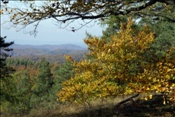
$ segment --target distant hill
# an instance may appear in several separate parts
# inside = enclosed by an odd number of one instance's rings
[[[55,45],[24,45],[14,44],[10,47],[14,49],[13,50],[12,57],[19,56],[28,56],[43,55],[50,55],[65,54],[71,54],[78,53],[87,52],[87,49],[73,44],[69,44]]]

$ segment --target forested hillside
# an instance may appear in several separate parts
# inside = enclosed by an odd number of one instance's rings
[[[76,45],[71,44],[55,45],[43,45],[39,46],[33,45],[19,45],[15,44],[11,46],[13,49],[14,50],[10,53],[11,57],[9,59],[8,57],[8,62],[10,62],[16,64],[12,61],[29,60],[35,62],[39,61],[40,59],[44,58],[51,63],[55,63],[55,62],[59,63],[63,63],[65,60],[65,59],[64,55],[68,55],[72,56],[75,60],[79,61],[80,59],[84,57],[84,56],[88,51],[87,49]],[[15,62],[17,63],[19,62]]]
[[[13,48],[12,57],[15,56],[27,56],[42,55],[48,55],[63,54],[72,54],[81,52],[85,52],[86,50],[87,49],[76,45],[71,44],[55,45],[21,45],[15,44],[11,46]]]

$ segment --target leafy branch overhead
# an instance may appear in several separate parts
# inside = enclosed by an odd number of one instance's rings
[[[39,6],[35,2],[35,0],[28,2],[24,1],[30,6],[25,9],[19,8],[4,8],[4,10],[8,12],[10,16],[11,21],[15,25],[22,25],[25,27],[28,25],[35,23],[35,27],[34,32],[36,33],[37,26],[39,25],[40,21],[52,18],[53,19],[59,23],[60,25],[65,24],[65,28],[67,26],[76,20],[80,19],[84,21],[87,20],[89,21],[85,22],[79,26],[79,28],[75,29],[74,30],[74,31],[78,29],[82,27],[91,21],[92,21],[96,19],[101,19],[114,15],[114,16],[127,15],[131,14],[137,17],[146,17],[150,18],[154,20],[167,20],[171,22],[175,22],[175,18],[172,13],[174,11],[175,5],[175,1],[173,0],[56,0],[44,2],[42,2],[43,4]],[[166,14],[162,14],[162,12],[166,12]]]

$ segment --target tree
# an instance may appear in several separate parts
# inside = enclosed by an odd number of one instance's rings
[[[49,62],[48,62],[44,59],[42,59],[39,66],[39,72],[37,78],[36,84],[36,88],[35,91],[37,96],[43,96],[49,94],[53,84],[53,79],[52,74],[50,70],[50,67]]]
[[[147,49],[144,54],[145,57],[144,57],[146,61],[154,62],[158,62],[160,60],[165,58],[166,57],[166,53],[170,48],[175,47],[175,40],[174,36],[175,32],[175,24],[171,22],[164,21],[160,21],[152,22],[151,20],[144,18],[140,19],[142,20],[136,22],[135,18],[131,20],[135,21],[135,22],[132,27],[134,32],[138,32],[145,24],[149,26],[151,31],[155,33],[155,41],[149,46],[151,47]],[[103,21],[101,21],[102,26],[104,25],[108,27],[103,31],[103,34],[102,39],[104,39],[108,41],[110,41],[113,35],[116,35],[119,30],[120,32],[120,22],[127,22],[127,20],[126,16],[115,17],[114,15]],[[153,56],[150,56],[151,55]]]
[[[9,112],[14,113],[19,113],[24,114],[29,111],[32,107],[31,108],[30,102],[32,94],[32,89],[31,91],[32,85],[32,84],[30,76],[29,71],[28,71],[25,69],[21,70],[19,70],[14,73],[12,79],[13,77],[13,82],[15,85],[13,88],[12,92],[11,90],[12,95],[16,98],[16,101],[10,104],[8,108],[11,108],[7,110],[9,110]]]
[[[35,79],[34,83],[32,87],[32,92],[33,92],[30,100],[30,104],[32,108],[36,108],[42,106],[42,104],[51,100],[50,96],[52,87],[53,87],[53,76],[50,69],[50,65],[48,61],[47,61],[43,58],[38,64],[38,73],[36,78]]]
[[[127,17],[125,16],[110,16],[110,17],[103,20],[100,20],[100,25],[104,27],[107,26],[105,30],[103,30],[103,34],[101,38],[107,40],[105,41],[110,41],[111,40],[111,36],[118,34],[117,33],[120,29],[120,22],[126,23],[127,21]]]
[[[120,30],[117,35],[112,36],[111,41],[107,42],[96,37],[85,40],[85,42],[88,46],[90,53],[89,53],[93,58],[83,60],[79,62],[75,62],[70,58],[68,58],[74,65],[75,76],[68,80],[62,83],[63,87],[62,90],[58,93],[58,97],[60,101],[75,102],[83,102],[99,98],[104,98],[113,96],[126,95],[136,93],[140,93],[161,92],[172,93],[172,89],[175,85],[175,67],[173,62],[175,57],[170,57],[171,54],[174,53],[174,48],[171,48],[166,54],[166,59],[160,60],[156,63],[143,62],[144,58],[143,54],[146,50],[150,48],[150,44],[154,42],[154,33],[151,33],[148,27],[146,26],[136,33],[133,33],[133,29],[132,27],[133,23],[130,18],[128,24],[122,24]],[[174,97],[170,99],[174,99]]]
[[[137,17],[138,18],[147,17],[152,19],[153,20],[166,20],[171,22],[175,22],[174,18],[175,18],[173,11],[174,11],[175,1],[173,0],[73,0],[75,1],[67,0],[55,0],[57,1],[48,2],[43,4],[39,6],[34,2],[30,2],[30,4],[26,10],[22,8],[9,8],[5,7],[3,11],[8,11],[6,12],[10,14],[10,20],[15,26],[18,25],[22,25],[24,29],[27,26],[31,24],[35,24],[34,27],[35,25],[34,31],[30,32],[36,34],[37,30],[36,31],[37,27],[42,20],[50,19],[51,18],[60,23],[60,27],[65,24],[63,28],[70,24],[78,19],[84,20],[84,24],[81,24],[78,28],[72,27],[72,31],[75,31],[79,29],[90,22],[96,19],[102,19],[110,16],[131,15],[131,14]],[[161,13],[166,12],[166,15]]]
[[[133,25],[132,28],[134,28],[133,32],[137,32],[141,30],[141,26],[142,28],[145,24],[149,26],[152,33],[154,31],[155,39],[152,44],[151,42],[149,49],[148,47],[144,52],[143,57],[143,59],[139,61],[141,62],[138,64],[146,63],[144,62],[153,64],[158,63],[161,61],[165,61],[167,58],[167,53],[171,48],[175,48],[175,40],[174,36],[175,32],[175,24],[171,22],[164,21],[160,21],[152,22],[151,20],[144,18],[142,18],[142,19]],[[126,19],[122,19],[122,17],[113,17],[113,16],[109,18],[102,21],[102,24],[107,26],[106,30],[103,31],[103,34],[102,39],[104,39],[110,42],[110,41],[112,37],[111,35],[116,35],[119,30],[120,32],[119,28],[118,24],[119,24],[118,20],[124,20],[120,22],[126,22]],[[172,60],[171,60],[172,62],[175,55],[175,50],[172,50],[172,52],[170,55]],[[139,66],[137,65],[138,68],[143,69],[140,64]],[[173,95],[174,99],[175,101],[175,98]],[[131,20],[135,21],[134,19]],[[113,24],[115,25],[112,25]]]
[[[61,84],[63,84],[61,83],[71,78],[71,76],[72,78],[74,74],[73,69],[72,63],[68,61],[65,61],[59,68],[55,70],[54,77],[55,75],[54,79],[53,92],[54,98],[57,98],[56,94],[61,90],[62,86]]]
[[[10,74],[11,69],[7,67],[5,62],[6,58],[10,56],[9,53],[9,52],[13,50],[14,49],[9,48],[7,48],[15,42],[13,42],[5,43],[5,40],[3,40],[7,37],[2,38],[4,37],[0,37],[0,67],[1,65],[0,70],[0,79],[2,79],[6,77]]]
[[[164,59],[165,61],[166,57],[167,51],[171,50],[170,49],[175,47],[175,40],[174,36],[175,32],[175,25],[174,23],[166,22],[162,21],[164,22],[158,22],[153,25],[154,24],[150,24],[151,30],[155,32],[155,41],[151,44],[150,48],[146,50],[144,54],[145,58],[145,60],[153,63],[159,62],[159,61]],[[153,56],[150,56],[151,55]]]
[[[9,53],[9,52],[13,50],[12,49],[8,47],[14,43],[15,42],[12,42],[6,43],[4,39],[7,37],[0,37],[0,96],[1,94],[0,98],[1,96],[0,100],[0,104],[1,104],[3,100],[7,100],[11,101],[12,99],[12,95],[10,93],[11,88],[12,90],[13,85],[11,85],[11,82],[10,75],[14,70],[11,68],[7,66],[6,65],[5,60],[6,62],[6,58],[10,56]]]

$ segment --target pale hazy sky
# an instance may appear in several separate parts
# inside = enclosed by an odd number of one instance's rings
[[[29,34],[25,34],[25,32],[32,29],[32,25],[30,28],[27,28],[18,32],[17,33],[15,28],[8,29],[9,25],[8,23],[3,24],[6,20],[10,20],[6,18],[8,17],[2,16],[1,17],[1,36],[7,36],[6,41],[13,41],[17,44],[34,45],[40,45],[47,44],[51,45],[68,44],[75,44],[86,47],[86,46],[83,40],[86,36],[86,32],[87,32],[95,36],[100,36],[102,33],[102,28],[96,23],[92,23],[80,29],[75,32],[69,31],[65,29],[59,29],[59,27],[54,24],[56,23],[52,20],[46,20],[41,22],[38,28],[38,32],[36,37],[33,37],[35,36]],[[77,27],[81,22],[82,21],[75,22],[77,23],[72,24],[72,26]],[[11,0],[9,5],[14,4]],[[17,4],[16,1],[15,4]],[[70,29],[69,27],[68,29]]]

